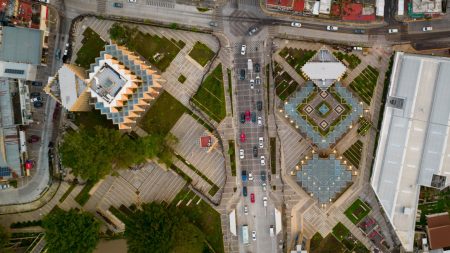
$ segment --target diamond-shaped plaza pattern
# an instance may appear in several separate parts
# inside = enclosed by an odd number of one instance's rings
[[[348,130],[349,126],[353,124],[363,112],[362,105],[352,95],[346,88],[337,83],[326,91],[321,91],[311,82],[307,82],[306,86],[297,91],[286,103],[284,108],[287,115],[295,124],[303,132],[320,148],[327,148],[336,143]]]

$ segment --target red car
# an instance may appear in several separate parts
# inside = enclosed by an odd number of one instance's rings
[[[251,193],[250,196],[251,203],[255,203],[255,197],[254,193]]]
[[[246,136],[244,132],[242,132],[240,136],[240,140],[241,142],[245,142],[246,138]]]
[[[34,143],[39,141],[40,139],[40,137],[36,135],[32,135],[28,138],[28,142],[30,143]]]
[[[251,113],[248,109],[245,113],[245,117],[246,121],[250,121],[251,119]]]

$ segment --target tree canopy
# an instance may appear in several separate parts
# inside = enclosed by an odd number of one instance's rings
[[[48,247],[48,252],[51,253],[67,252],[80,253],[87,253],[91,252],[95,249],[99,239],[99,235],[100,223],[90,214],[85,212],[81,212],[71,209],[70,211],[56,210],[47,215],[43,220],[43,226],[45,230],[45,237]]]
[[[97,126],[92,129],[82,128],[77,132],[73,132],[67,133],[64,137],[64,141],[60,148],[61,161],[64,166],[70,167],[75,175],[95,182],[107,175],[111,173],[112,168],[126,168],[132,165],[143,163],[147,159],[153,158],[167,152],[166,138],[162,136],[154,134],[142,138],[132,139],[127,135],[121,133],[117,130]],[[165,160],[171,161],[171,154],[163,154],[169,157]]]
[[[4,248],[5,248],[9,241],[9,235],[5,229],[3,228],[5,227],[0,226],[0,251],[3,252]]]

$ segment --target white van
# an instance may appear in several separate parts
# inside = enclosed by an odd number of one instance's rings
[[[270,225],[269,229],[269,233],[272,238],[274,235],[274,226],[272,225]]]
[[[248,59],[248,70],[251,71],[253,70],[253,66],[252,59]]]

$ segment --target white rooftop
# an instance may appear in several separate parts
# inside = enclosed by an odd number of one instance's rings
[[[61,102],[64,108],[70,110],[75,103],[82,91],[86,88],[86,84],[84,80],[78,77],[69,67],[69,65],[64,64],[58,71],[58,76],[60,92],[60,96]]]
[[[398,52],[395,56],[388,96],[381,129],[378,147],[372,174],[371,184],[406,251],[413,251],[414,228],[420,185],[431,186],[433,175],[446,176],[446,186],[450,180],[450,149],[449,140],[450,94],[450,58],[415,55]]]

